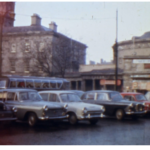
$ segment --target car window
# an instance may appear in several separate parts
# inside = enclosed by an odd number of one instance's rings
[[[129,95],[126,95],[125,94],[124,99],[128,99],[130,101],[135,101],[134,97]]]
[[[54,102],[60,102],[58,96],[55,94],[50,94],[49,101]]]
[[[42,98],[44,101],[48,101],[48,93],[42,93],[40,94]]]
[[[143,100],[143,101],[147,100],[145,96],[141,94],[137,95],[135,95],[136,99],[139,100]]]
[[[109,99],[108,94],[106,93],[98,93],[97,96],[97,100],[101,100],[108,101]]]
[[[114,101],[119,101],[123,99],[123,98],[119,92],[111,92],[110,94],[109,92],[110,99]]]
[[[94,100],[94,97],[95,93],[87,93],[83,95],[82,98],[83,99],[90,100]]]
[[[42,99],[40,95],[36,92],[20,92],[19,95],[19,100],[24,100],[24,101],[28,100],[37,101],[41,101]]]
[[[14,101],[15,97],[15,93],[13,92],[7,92],[7,101]]]

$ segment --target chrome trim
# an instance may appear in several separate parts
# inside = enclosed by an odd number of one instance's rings
[[[106,116],[102,114],[98,115],[91,115],[89,114],[85,116],[79,116],[79,119],[89,119],[98,118],[102,118]]]
[[[41,120],[47,120],[60,119],[65,119],[69,117],[69,115],[64,115],[66,116],[53,117],[47,117],[49,116],[42,117],[38,117],[40,121]]]
[[[143,114],[147,113],[147,110],[140,112],[132,112],[134,111],[130,112],[125,112],[125,114],[129,115],[136,114],[134,115],[138,114],[137,115],[139,114]]]

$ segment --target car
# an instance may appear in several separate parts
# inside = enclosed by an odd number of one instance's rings
[[[64,119],[68,118],[68,115],[66,115],[67,108],[67,104],[58,104],[51,102],[45,102],[41,97],[36,90],[28,89],[2,89],[4,90],[0,90],[1,99],[6,102],[4,103],[13,110],[14,107],[18,109],[17,110],[16,116],[18,120],[23,120],[27,121],[30,126],[34,126],[39,120],[43,121],[44,120],[51,120]]]
[[[73,92],[79,96],[81,99],[81,96],[86,92],[79,90],[68,90],[72,92]]]
[[[144,97],[146,96],[141,93],[131,92],[121,92],[123,93],[119,93],[124,97],[122,98],[126,99],[130,101],[143,102],[144,102],[146,106],[145,105],[145,110],[149,111],[146,113],[150,113],[150,101],[148,101],[146,97]]]
[[[5,105],[6,104],[2,101],[0,101],[0,121],[14,121],[18,118],[16,118],[17,108],[13,107],[14,108],[11,108]]]
[[[146,113],[147,112],[144,108],[146,103],[134,102],[123,100],[123,98],[120,93],[116,91],[104,90],[96,90],[94,91],[88,91],[83,94],[81,98],[83,102],[88,103],[100,105],[102,105],[104,106],[106,110],[105,109],[104,115],[109,116],[115,116],[117,120],[123,120],[126,116],[130,116],[134,119],[137,119],[138,116]]]
[[[78,95],[73,92],[67,91],[40,91],[39,93],[41,96],[45,101],[49,101],[57,103],[62,103],[60,104],[66,103],[68,104],[67,115],[68,113],[69,117],[68,119],[70,124],[75,125],[80,120],[90,120],[88,121],[92,124],[96,124],[98,122],[99,118],[103,117],[103,112],[104,114],[105,108],[102,106],[98,106],[93,104],[89,104],[83,103]]]

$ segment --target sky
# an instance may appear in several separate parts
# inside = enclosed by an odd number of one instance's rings
[[[57,31],[71,38],[87,45],[86,62],[88,65],[90,60],[94,61],[99,64],[101,58],[102,59],[108,62],[113,59],[113,54],[112,47],[115,42],[116,38],[116,10],[118,10],[118,42],[127,40],[131,40],[133,36],[141,36],[146,32],[150,31],[150,2],[106,2],[97,1],[93,2],[88,1],[88,2],[82,1],[84,2],[51,2],[47,1],[43,2],[37,1],[39,2],[21,2],[17,1],[15,7],[15,21],[14,26],[26,26],[31,25],[31,16],[35,13],[39,15],[42,19],[41,24],[46,27],[48,27],[52,20],[57,24]]]

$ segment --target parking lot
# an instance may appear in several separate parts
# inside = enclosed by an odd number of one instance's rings
[[[0,144],[3,145],[59,145],[149,145],[150,143],[150,119],[148,118],[141,118],[135,121],[131,120],[132,119],[127,119],[123,121],[117,121],[116,119],[112,118],[102,118],[98,123],[98,124],[93,126],[88,123],[90,122],[83,121],[79,122],[77,126],[72,126],[66,121],[54,123],[50,123],[46,122],[44,123],[40,123],[36,126],[33,128],[29,127],[28,124],[21,122],[17,122],[13,124],[5,123],[1,123],[0,128]]]

